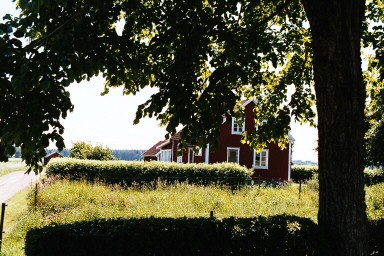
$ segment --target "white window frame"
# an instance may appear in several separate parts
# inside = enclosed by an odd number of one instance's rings
[[[231,127],[232,134],[235,134],[242,135],[245,130],[245,118],[242,123],[242,127],[241,127],[240,126],[236,121],[234,117],[232,117],[232,129]],[[236,131],[235,129],[235,123],[237,127]],[[240,127],[241,129],[241,130],[240,132]]]
[[[237,152],[237,162],[239,165],[240,155],[240,148],[238,147],[227,147],[227,162],[230,162],[228,161],[229,159],[229,151],[232,150],[236,150]]]
[[[257,125],[256,128],[256,132],[259,128],[260,127],[266,124],[267,122],[267,120],[263,120],[260,125]]]
[[[177,163],[183,163],[182,158],[183,160],[183,156],[182,155],[178,155],[180,156],[177,156]]]
[[[269,150],[267,149],[262,150],[260,153],[258,153],[255,151],[254,150],[253,161],[253,165],[254,169],[268,169],[269,163]],[[261,159],[262,155],[265,151],[266,157],[266,165],[264,166],[261,165],[261,161],[260,161],[260,165],[256,166],[256,155],[260,155],[260,159]]]
[[[194,156],[202,156],[202,147],[197,146],[196,149],[195,153],[196,151],[198,152],[194,154],[196,155]]]
[[[169,149],[162,150],[164,149],[160,150],[160,161],[163,162],[172,162],[172,151],[173,150]],[[169,161],[165,161],[163,155],[164,157],[164,152],[169,152]]]

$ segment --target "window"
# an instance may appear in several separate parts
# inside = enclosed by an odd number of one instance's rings
[[[242,134],[245,130],[245,120],[242,120],[242,124],[241,125],[234,119],[236,118],[232,118],[232,134]]]
[[[202,148],[197,146],[195,150],[195,155],[198,156],[202,156]]]
[[[268,168],[269,150],[264,150],[259,153],[258,154],[255,150],[254,153],[254,168],[257,169],[268,169]]]
[[[194,152],[193,148],[189,147],[191,148],[188,148],[188,163],[194,163]]]
[[[257,124],[256,129],[257,132],[258,128],[266,124],[267,122],[267,120],[263,120],[260,125],[258,125]]]
[[[238,148],[227,148],[227,162],[239,163],[239,157],[240,149]]]
[[[183,163],[182,148],[181,144],[179,143],[178,142],[177,151],[177,163]]]
[[[171,151],[170,149],[168,150],[161,150],[160,153],[160,161],[165,162],[170,162],[172,161],[171,156]]]

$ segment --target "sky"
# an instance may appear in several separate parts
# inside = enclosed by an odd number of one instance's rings
[[[74,105],[74,111],[67,116],[62,122],[65,129],[63,137],[67,148],[71,147],[72,143],[80,140],[90,142],[95,145],[100,144],[108,147],[112,149],[147,149],[160,140],[164,139],[165,132],[165,128],[159,126],[159,122],[154,118],[143,118],[138,125],[133,125],[136,110],[138,105],[145,102],[157,90],[152,88],[146,88],[135,95],[123,95],[123,88],[111,89],[107,95],[103,96],[100,95],[104,87],[104,81],[102,77],[95,77],[88,81],[84,81],[78,84],[74,83],[67,88],[70,93],[71,100]],[[295,139],[293,150],[293,160],[308,160],[317,162],[317,154],[314,150],[316,147],[317,133],[317,129],[304,125],[292,122],[291,125],[291,133]],[[7,13],[16,15],[15,4],[12,0],[0,0],[0,19]]]

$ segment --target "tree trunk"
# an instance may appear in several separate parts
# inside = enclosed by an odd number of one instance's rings
[[[302,0],[311,28],[314,58],[313,60],[315,87],[317,102],[319,142],[319,208],[318,219],[320,234],[320,249],[322,255],[367,255],[367,223],[363,171],[364,167],[363,156],[364,121],[365,87],[362,76],[360,49],[360,45],[365,6],[365,0],[320,0],[316,1],[308,0]]]

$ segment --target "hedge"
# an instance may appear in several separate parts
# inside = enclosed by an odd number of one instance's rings
[[[294,165],[291,170],[291,177],[294,182],[299,182],[300,180],[304,182],[305,182],[313,178],[316,173],[317,175],[318,171],[318,166],[313,166],[297,165],[298,166]]]
[[[272,217],[212,219],[204,218],[183,218],[179,219],[165,218],[129,219],[100,220],[45,227],[28,231],[26,238],[26,244],[25,251],[27,256],[64,255],[169,255],[316,255],[316,226],[311,220],[292,216],[277,216]]]
[[[285,216],[281,216],[246,218],[209,219],[199,218],[183,218],[179,219],[165,218],[154,218],[99,220],[69,224],[49,226],[28,231],[26,238],[25,251],[27,256],[94,255],[92,256],[105,255],[115,256],[120,255],[282,255],[319,255],[318,232],[316,224],[309,219],[295,216]],[[384,220],[370,222],[369,229],[369,255],[384,255]]]
[[[384,182],[384,172],[383,170],[375,169],[376,170],[365,169],[364,173],[365,183],[367,185],[372,185]]]
[[[300,181],[305,182],[313,178],[318,172],[318,167],[316,166],[293,166],[292,169],[291,173],[291,177],[295,183]],[[365,169],[364,172],[365,185],[372,185],[384,182],[384,172],[383,170],[375,169],[373,170],[369,169]]]
[[[66,178],[74,180],[100,181],[109,184],[123,184],[127,185],[148,183],[160,180],[172,183],[175,182],[187,182],[192,184],[207,185],[211,184],[230,185],[240,185],[248,183],[250,179],[250,170],[236,164],[227,163],[215,164],[186,164],[168,163],[153,161],[154,162],[134,161],[108,161],[86,160],[64,158],[60,159],[55,159],[49,162],[47,166],[47,176],[57,176],[60,178]]]

